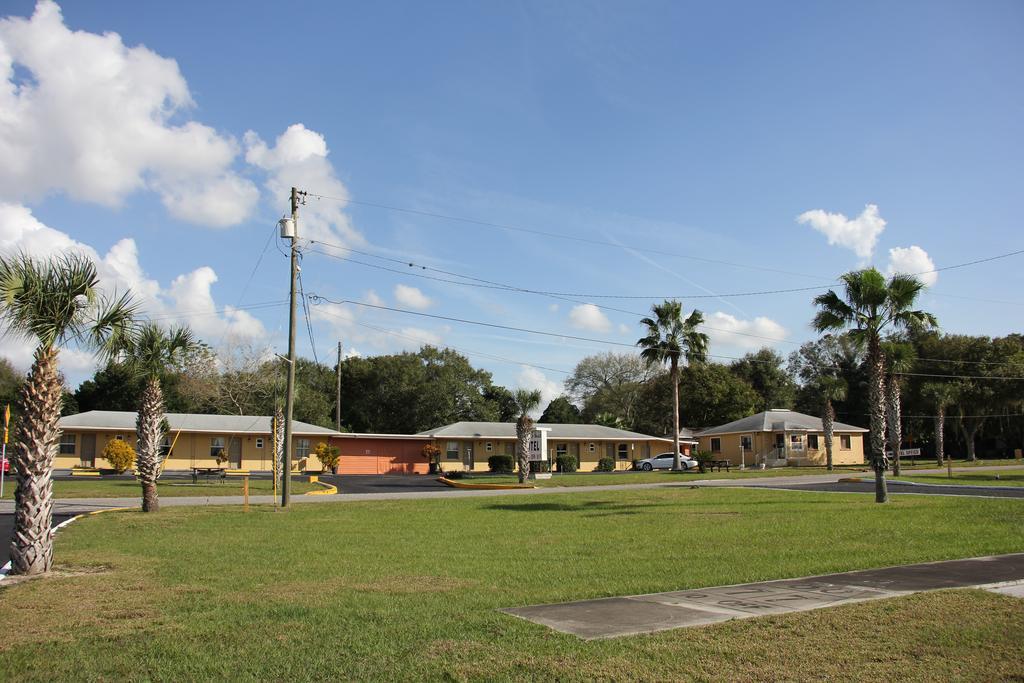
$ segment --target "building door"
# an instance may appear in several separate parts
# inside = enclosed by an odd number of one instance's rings
[[[465,467],[469,470],[473,470],[474,466],[473,451],[472,445],[467,445],[464,450],[463,463]]]
[[[81,440],[81,452],[80,459],[83,466],[92,468],[95,467],[96,443],[96,434],[82,434],[80,438]]]
[[[229,464],[236,469],[241,469],[241,439],[238,437],[231,437],[229,441],[229,450],[228,448]]]

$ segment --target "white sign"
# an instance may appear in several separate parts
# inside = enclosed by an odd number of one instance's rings
[[[921,455],[921,448],[913,448],[911,449],[900,449],[899,453],[901,457],[912,457]],[[886,451],[886,457],[892,457],[892,451]]]
[[[529,446],[529,461],[547,461],[547,433],[551,428],[538,428],[533,430]]]

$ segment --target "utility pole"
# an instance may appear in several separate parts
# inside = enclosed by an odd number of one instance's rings
[[[342,343],[339,339],[338,343],[337,354],[336,379],[336,431],[341,432],[341,417],[340,413],[341,409],[341,373],[342,351]]]
[[[292,424],[294,408],[296,351],[295,347],[296,327],[296,294],[298,263],[298,190],[292,186],[291,191],[291,224],[289,320],[289,329],[284,437],[284,451],[281,494],[281,505],[286,508],[290,502],[290,474],[292,466]],[[286,232],[282,227],[282,233]]]

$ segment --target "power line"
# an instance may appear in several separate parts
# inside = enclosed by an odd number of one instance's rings
[[[532,294],[576,304],[588,304],[603,310],[612,311],[642,318],[649,314],[611,306],[573,299],[563,295],[518,287],[512,285],[455,274],[458,277],[476,280],[481,283],[465,282],[433,277],[415,273],[408,273],[376,264],[372,264],[314,249],[310,251],[339,260],[353,263],[376,269],[402,274],[407,274],[432,280],[438,280],[453,284]],[[778,343],[783,343],[799,346],[799,342],[746,332],[714,327],[702,322],[701,326],[705,329],[722,333],[747,337]],[[378,257],[388,260],[395,260],[385,257]],[[430,268],[425,266],[418,266],[424,269]]]
[[[314,359],[317,365],[320,365],[317,353],[310,317],[309,304],[303,288],[301,269],[297,272],[300,296],[302,303],[304,317]]]
[[[288,301],[281,301],[279,302],[265,302],[247,305],[231,306],[226,306],[220,309],[187,311],[148,317],[144,319],[150,321],[170,320],[196,316],[219,315],[228,312],[239,310],[251,310],[281,306],[286,305]]]
[[[492,289],[503,289],[548,296],[574,297],[588,299],[654,300],[663,299],[714,299],[790,293],[822,290],[827,289],[830,285],[794,288],[714,294],[672,295],[658,295],[654,296],[638,295],[583,293],[538,290],[499,283],[481,278],[445,270],[408,260],[383,256],[341,245],[317,240],[309,240],[309,244],[318,244],[333,248],[341,249],[354,253],[423,270],[427,270],[473,281],[480,284],[476,286]],[[311,252],[392,272],[444,282],[467,285],[471,283],[427,276],[403,270],[385,268],[312,248]]]
[[[383,204],[372,202],[330,196],[309,192],[308,196],[323,199],[343,202],[372,207],[421,216],[446,220],[480,226],[524,233],[583,243],[641,252],[745,269],[749,269],[815,279],[824,279],[819,276],[754,265],[738,263],[636,246],[627,246],[614,242],[493,222]]]
[[[1011,376],[989,375],[980,376],[976,375],[961,375],[939,374],[918,373],[904,372],[890,373],[895,375],[938,378],[963,379],[1003,380],[1024,380],[1024,376]]]

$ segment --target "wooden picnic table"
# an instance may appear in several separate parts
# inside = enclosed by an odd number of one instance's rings
[[[197,483],[200,475],[204,476],[208,479],[215,474],[221,480],[226,479],[225,468],[221,467],[191,467],[193,484]]]
[[[730,466],[731,464],[729,460],[709,460],[706,464],[710,471],[714,471],[717,466],[719,472],[724,466],[728,473],[730,470]]]

